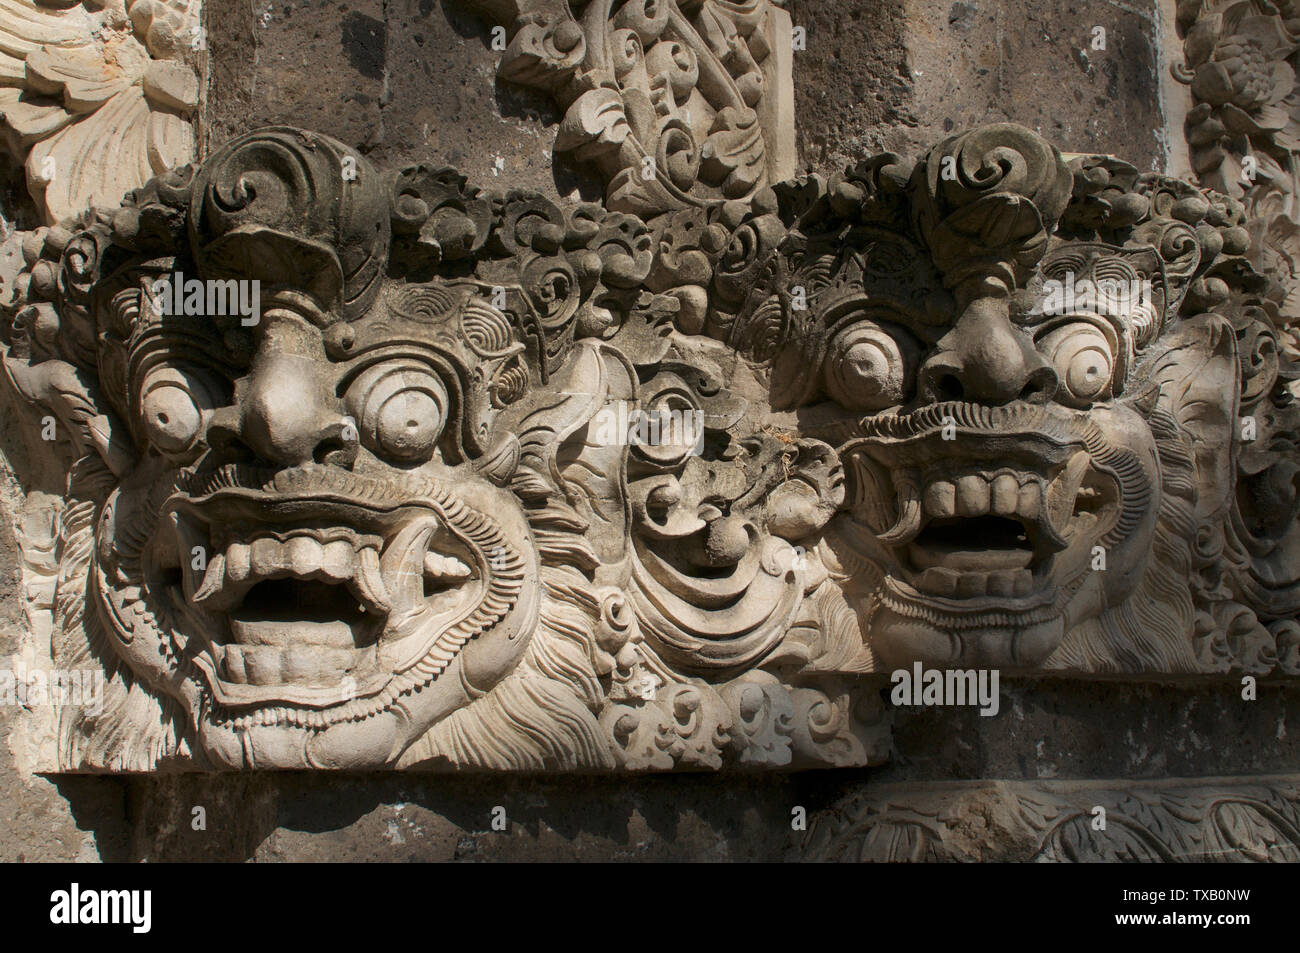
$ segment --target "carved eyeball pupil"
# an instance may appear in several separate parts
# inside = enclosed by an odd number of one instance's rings
[[[878,392],[886,386],[888,371],[887,358],[878,345],[869,343],[859,343],[850,348],[844,359],[845,380],[855,382],[866,392]]]
[[[172,385],[162,385],[152,389],[144,398],[142,408],[144,420],[150,441],[160,450],[167,452],[177,452],[187,449],[196,437],[201,424],[201,413],[190,394],[183,387]]]
[[[1072,390],[1077,393],[1099,389],[1104,380],[1101,364],[1100,355],[1093,351],[1081,352],[1074,360],[1069,371],[1069,385]]]
[[[1050,331],[1042,340],[1044,349],[1051,357],[1061,379],[1068,398],[1081,402],[1091,401],[1107,395],[1114,369],[1110,344],[1101,330],[1089,323],[1074,323]]]
[[[430,454],[441,431],[443,422],[441,409],[431,394],[417,390],[405,390],[394,395],[385,402],[377,417],[376,435],[383,449],[395,457],[405,460],[420,458]]]
[[[373,365],[361,374],[348,390],[348,409],[357,421],[360,438],[368,448],[380,455],[402,463],[421,463],[432,457],[447,421],[450,404],[447,389],[438,375],[422,363],[404,359]]]

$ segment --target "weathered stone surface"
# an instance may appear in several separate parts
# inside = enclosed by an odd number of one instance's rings
[[[34,712],[10,719],[18,811],[49,814],[55,854],[150,859],[832,858],[837,859],[1292,859],[1296,749],[1286,732],[1299,660],[1292,276],[1277,175],[1236,200],[1141,171],[1170,163],[1156,5],[878,5],[767,4],[629,4],[610,18],[551,0],[208,9],[204,165],[154,181],[120,209],[26,236],[5,366],[16,393],[38,409],[6,438],[18,539],[22,662],[105,665],[108,714]],[[1187,3],[1190,158],[1206,186],[1227,187],[1242,140],[1207,133],[1254,110],[1248,146],[1282,165],[1290,141],[1266,111],[1287,97],[1288,21],[1267,49],[1249,46],[1268,23],[1230,21],[1219,47],[1205,39],[1215,4]],[[720,780],[484,780],[290,775],[61,779],[78,825],[29,773],[33,766],[78,771],[291,767],[725,772]],[[153,281],[180,274],[263,282],[263,309],[203,327],[167,319]],[[917,666],[1005,672],[996,715],[900,702],[887,675]],[[649,408],[704,412],[706,440],[624,447],[601,428]],[[166,60],[141,85],[157,105],[186,108],[194,96]],[[1106,279],[1151,285],[1135,302],[1107,292],[1061,306],[1060,290]],[[317,587],[275,607],[251,598],[257,583]],[[874,770],[758,778],[742,771],[880,764]],[[381,665],[335,662],[343,638],[363,651],[374,636]],[[1086,822],[1099,804],[1113,815],[1117,837],[1095,838]],[[244,136],[259,121],[316,126],[332,137],[285,129]],[[414,633],[428,651],[398,660],[382,653]],[[58,79],[38,55],[28,71],[39,94]],[[15,857],[37,842],[23,829],[0,846]],[[189,542],[210,545],[206,568],[185,563]],[[375,617],[329,602],[330,583]],[[187,824],[197,805],[214,820],[200,833]],[[54,445],[33,435],[45,419],[57,421]],[[789,179],[797,164],[832,175]],[[498,806],[513,826],[490,830]]]
[[[1068,152],[1120,154],[1142,170],[1165,170],[1168,141],[1163,114],[1158,20],[1161,4],[1154,0],[1118,5],[1098,0],[963,0],[956,2],[909,0],[836,2],[792,0],[787,6],[795,23],[807,27],[808,52],[796,55],[794,77],[803,161],[825,174],[879,151],[915,153],[946,133],[990,122],[1013,121],[1034,129]],[[1093,49],[1094,27],[1105,29],[1106,50]]]
[[[396,167],[417,162],[455,165],[478,182],[536,189],[551,197],[577,194],[581,183],[564,162],[551,164],[551,148],[559,118],[547,97],[493,79],[501,53],[490,50],[490,23],[450,0],[401,0],[397,3],[312,1],[281,4],[228,4],[230,14],[209,19],[213,58],[213,81],[205,109],[207,151],[259,125],[286,124],[325,130],[383,166]]]

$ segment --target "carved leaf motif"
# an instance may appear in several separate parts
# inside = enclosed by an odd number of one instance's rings
[[[190,45],[188,31],[198,23],[198,0],[139,0],[126,6],[130,19],[120,19],[122,8],[87,9],[79,2],[57,11],[32,0],[5,0],[0,6],[0,108],[7,149],[25,164],[29,189],[46,223],[59,222],[93,205],[116,208],[125,193],[143,185],[149,178],[193,159],[195,142],[191,113],[197,106],[197,80],[191,67],[177,59]]]
[[[141,185],[152,176],[191,160],[195,144],[192,123],[171,113],[153,111],[140,89],[132,86],[120,92],[94,113],[47,138],[32,149],[26,163],[29,181],[36,187],[45,182],[41,196],[49,221],[62,220],[93,204],[116,206],[123,194]],[[52,181],[42,179],[47,158],[52,158],[56,172]]]
[[[619,147],[630,134],[630,129],[621,98],[614,89],[600,88],[585,93],[570,106],[561,124],[556,140],[556,149],[562,151],[574,150],[581,158],[594,158]]]
[[[513,36],[499,69],[501,77],[549,90],[566,110],[554,148],[593,161],[607,182],[608,207],[654,217],[667,211],[751,197],[756,190],[793,172],[795,160],[790,17],[774,0],[680,2],[635,0],[606,8],[561,1],[542,7],[514,8]],[[506,16],[506,10],[487,0],[461,0],[493,16]]]

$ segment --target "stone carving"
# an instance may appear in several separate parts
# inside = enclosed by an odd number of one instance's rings
[[[982,782],[941,785],[887,785],[868,794],[855,795],[814,817],[797,854],[803,860],[863,862],[985,861],[1092,862],[1296,862],[1300,857],[1300,790],[1294,777],[1249,779],[1205,779],[1146,782]]]
[[[1291,328],[1246,258],[1238,202],[1104,158],[1063,159],[1052,147],[1020,127],[1002,124],[948,139],[909,171],[894,155],[873,159],[827,182],[812,177],[781,185],[732,222],[718,215],[726,247],[715,268],[706,313],[691,325],[769,367],[770,402],[803,434],[835,446],[848,478],[844,511],[824,532],[815,550],[853,608],[878,669],[922,662],[1087,672],[1296,671],[1297,555],[1293,367],[1282,345]],[[1087,281],[1091,288],[1148,288],[1149,292],[1066,300]]]
[[[115,206],[125,192],[143,185],[150,177],[194,159],[193,114],[198,105],[198,79],[184,55],[203,47],[198,0],[131,0],[67,2],[52,0],[8,0],[0,10],[0,110],[5,148],[24,168],[29,191],[46,224],[58,223],[92,205]]]
[[[1173,69],[1176,77],[1189,84],[1194,104],[1187,117],[1186,132],[1192,165],[1202,184],[1242,201],[1250,240],[1248,254],[1258,267],[1279,276],[1278,306],[1289,320],[1298,316],[1297,279],[1300,275],[1300,213],[1297,209],[1300,181],[1297,177],[1300,92],[1295,88],[1297,53],[1300,48],[1300,20],[1290,5],[1238,0],[1183,0],[1178,5],[1178,26],[1184,37],[1184,61]],[[1286,341],[1294,354],[1294,339]]]
[[[629,0],[586,4],[561,0],[464,0],[507,27],[511,38],[498,70],[501,78],[549,91],[565,111],[554,148],[593,164],[607,184],[606,207],[636,214],[648,220],[671,211],[751,198],[757,191],[794,173],[796,159],[791,71],[792,23],[778,0]]]
[[[386,173],[331,138],[287,128],[262,129],[133,192],[120,209],[32,235],[6,338],[5,373],[15,392],[55,422],[70,474],[55,539],[52,663],[63,670],[101,665],[109,676],[102,713],[62,709],[53,766],[63,770],[410,767],[507,770],[647,770],[864,765],[887,757],[890,722],[879,692],[894,667],[996,667],[1012,673],[1300,674],[1295,371],[1281,343],[1291,327],[1244,250],[1241,203],[1099,156],[1071,160],[1029,130],[1003,123],[947,139],[913,165],[882,155],[829,180],[808,176],[654,217],[586,204],[561,207],[532,192],[484,193],[452,169],[417,166]]]

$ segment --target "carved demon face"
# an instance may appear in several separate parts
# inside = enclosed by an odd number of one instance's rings
[[[518,498],[478,472],[490,460],[496,415],[526,387],[520,343],[510,321],[469,282],[387,283],[381,273],[388,240],[388,202],[365,204],[367,182],[347,180],[342,206],[257,193],[310,185],[293,175],[347,168],[324,142],[307,151],[269,137],[218,157],[191,187],[190,223],[197,260],[138,261],[99,282],[92,295],[107,381],[118,383],[122,415],[143,454],[129,476],[108,498],[97,523],[91,581],[114,648],[134,673],[185,706],[204,755],[217,766],[349,767],[390,764],[430,727],[492,688],[518,662],[538,621],[537,559]],[[261,303],[257,314],[222,308],[204,291],[216,287]],[[316,230],[343,233],[333,247],[317,241]]]
[[[1119,250],[1097,249],[1089,260],[1068,245],[1047,261],[1026,294],[977,296],[950,317],[920,327],[897,320],[854,320],[837,333],[827,358],[828,386],[849,408],[866,412],[857,434],[842,447],[856,477],[857,505],[842,526],[844,537],[883,574],[872,594],[872,648],[887,665],[907,665],[912,659],[997,666],[1035,665],[1050,656],[1073,624],[1129,597],[1151,547],[1160,490],[1156,443],[1145,415],[1133,405],[1130,366],[1158,325],[1152,298],[1129,298],[1130,288],[1145,288],[1135,273],[1123,290],[1057,305],[1042,292],[1043,277],[1080,265],[1079,288],[1087,291],[1088,275],[1132,272]]]
[[[287,291],[274,294],[254,327],[224,333],[231,346],[249,355],[245,366],[202,347],[202,335],[175,325],[201,323],[211,316],[178,316],[137,339],[127,353],[135,425],[158,454],[112,496],[99,521],[95,578],[103,610],[131,667],[165,684],[199,711],[199,742],[217,764],[289,767],[387,763],[436,722],[494,685],[516,662],[536,621],[536,570],[518,500],[465,465],[462,427],[476,422],[500,371],[519,350],[501,313],[471,294],[414,287],[385,293],[354,322],[319,310],[307,297]]]
[[[1106,160],[1077,160],[1071,168],[1051,146],[1021,127],[1002,124],[948,140],[909,171],[893,156],[880,157],[826,183],[811,178],[781,186],[729,232],[730,246],[716,269],[706,330],[770,364],[772,407],[790,425],[835,447],[848,477],[845,507],[822,540],[821,555],[843,586],[877,666],[972,664],[1024,669],[1113,658],[1118,643],[1160,665],[1192,667],[1190,553],[1225,509],[1237,377],[1236,336],[1227,318],[1205,312],[1227,298],[1222,251],[1244,251],[1244,234],[1225,207],[1213,207],[1195,189]]]

